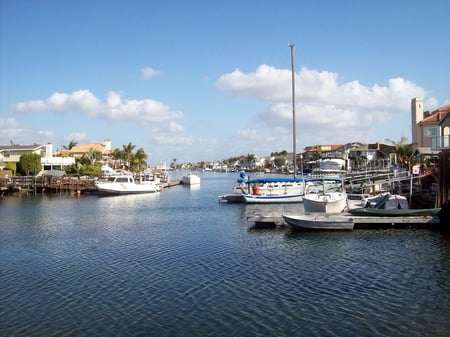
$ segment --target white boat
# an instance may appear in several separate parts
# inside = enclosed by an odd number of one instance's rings
[[[201,180],[199,176],[198,176],[194,174],[190,173],[188,174],[183,176],[182,179],[182,184],[189,185],[193,185],[200,184]]]
[[[114,195],[127,194],[131,194],[152,193],[159,192],[160,188],[152,182],[148,181],[144,183],[136,183],[132,175],[112,175],[108,177],[106,181],[99,181],[95,183],[95,185],[99,194],[109,194]]]
[[[284,219],[289,226],[294,229],[309,230],[354,230],[354,221],[352,217],[346,216],[335,215],[325,214],[303,214],[301,215],[283,215]]]
[[[281,178],[260,178],[246,181],[247,187],[242,190],[246,203],[285,203],[302,202],[305,188],[305,180],[301,178],[279,177]]]
[[[347,207],[347,195],[342,184],[342,179],[338,178],[324,178],[320,179],[316,179],[308,181],[303,199],[304,213],[319,212],[331,214],[343,212]]]
[[[286,194],[274,195],[276,194],[268,195],[243,194],[246,203],[299,203],[303,201],[303,193],[301,194]]]

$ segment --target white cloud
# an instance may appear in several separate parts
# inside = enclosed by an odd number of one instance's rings
[[[22,125],[14,118],[10,117],[4,118],[0,117],[0,144],[10,144],[11,141],[15,144],[30,144],[39,143],[43,144],[48,142],[48,139],[54,136],[54,132],[49,130],[36,130],[30,127]]]
[[[172,133],[180,133],[184,131],[184,127],[180,124],[176,123],[172,121],[169,124],[169,131]]]
[[[150,67],[145,67],[141,69],[141,75],[142,79],[147,80],[152,78],[158,75],[159,73],[159,71],[157,71]]]
[[[88,136],[85,132],[71,132],[67,137],[63,137],[68,141],[66,142],[75,141],[78,143],[82,143],[88,141],[89,137]]]
[[[384,133],[377,130],[392,117],[396,115],[404,115],[406,119],[405,123],[409,123],[409,110],[411,98],[419,96],[426,97],[429,93],[424,89],[410,81],[400,77],[389,79],[385,85],[375,84],[368,86],[364,85],[357,81],[342,82],[336,72],[312,70],[304,67],[295,76],[297,129],[303,144],[308,145],[319,143],[336,143],[357,140],[371,140],[367,137]],[[259,121],[271,128],[282,128],[288,135],[292,134],[292,74],[290,70],[276,68],[266,65],[261,65],[252,73],[244,73],[238,69],[221,76],[216,83],[216,89],[229,93],[233,96],[254,98],[267,103],[266,107],[259,115]],[[240,137],[255,138],[259,132],[255,130],[239,130],[236,134]],[[428,98],[427,103],[435,102],[434,98]]]
[[[246,128],[248,129],[242,129],[236,130],[235,134],[237,138],[242,139],[250,140],[254,141],[255,140],[260,141],[258,140],[263,140],[264,135],[260,132],[258,130],[254,129]]]
[[[15,107],[17,112],[34,112],[46,110],[57,113],[73,113],[77,112],[86,113],[91,116],[108,120],[142,123],[157,123],[181,119],[184,114],[180,111],[172,111],[169,106],[161,102],[149,99],[139,100],[123,100],[120,94],[115,92],[109,92],[106,102],[103,102],[88,90],[80,90],[70,93],[54,93],[45,100],[22,102],[17,103]]]

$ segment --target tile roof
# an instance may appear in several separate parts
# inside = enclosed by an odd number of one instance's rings
[[[450,104],[449,104],[435,110],[428,116],[423,119],[420,123],[435,123],[440,121],[449,113],[450,109]]]

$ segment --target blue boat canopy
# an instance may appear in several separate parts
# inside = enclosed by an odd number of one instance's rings
[[[282,177],[280,178],[262,178],[254,179],[246,181],[247,184],[264,183],[274,183],[293,182],[304,182],[307,180],[303,178],[294,178]]]

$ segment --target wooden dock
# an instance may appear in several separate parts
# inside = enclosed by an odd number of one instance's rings
[[[17,176],[9,178],[0,178],[0,198],[9,192],[28,192],[41,193],[49,191],[50,192],[72,192],[78,194],[95,194],[97,190],[95,184],[96,179],[92,178],[81,178],[74,176],[66,176],[62,177],[46,176],[35,177],[25,176]],[[182,184],[180,180],[166,182],[161,184],[163,190],[164,189]]]
[[[341,214],[339,216],[348,216],[354,220],[354,229],[361,229],[402,228],[424,228],[431,229],[438,228],[440,221],[438,217],[428,216],[415,216],[393,217],[358,216],[355,216],[349,213]],[[281,214],[258,214],[250,214],[247,218],[248,222],[254,223],[253,229],[261,229],[286,227],[288,226]]]

